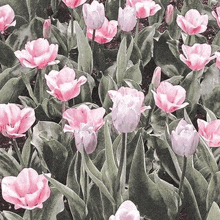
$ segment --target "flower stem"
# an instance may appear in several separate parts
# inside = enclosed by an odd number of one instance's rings
[[[39,103],[42,103],[44,98],[44,75],[43,71],[39,69],[38,71],[40,72],[38,72],[39,76],[39,83],[38,81],[39,85]]]
[[[24,162],[21,156],[21,154],[18,147],[17,142],[15,138],[12,138],[13,145],[17,155],[22,166],[24,169],[25,165]]]
[[[93,29],[93,32],[91,45],[92,55],[94,51],[94,42],[96,29]]]
[[[4,35],[0,33],[0,38],[4,43],[5,41]]]
[[[30,216],[30,220],[34,219],[33,218],[33,215],[32,210],[29,210]]]
[[[121,0],[119,0],[119,9],[121,6]]]
[[[169,115],[168,114],[170,113],[166,113],[166,124],[169,125]]]
[[[137,18],[136,28],[135,37],[135,43],[137,44],[138,39],[139,27],[139,18]]]

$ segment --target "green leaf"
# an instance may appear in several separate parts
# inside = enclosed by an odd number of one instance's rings
[[[22,158],[24,162],[25,166],[25,167],[29,167],[30,160],[32,155],[31,154],[31,148],[32,150],[31,141],[31,136],[29,136],[26,140],[23,146],[22,151]]]
[[[77,41],[77,45],[79,53],[78,58],[78,70],[85,72],[89,74],[91,74],[93,70],[93,58],[91,48],[89,45],[88,41],[78,23],[79,22],[74,21],[74,26],[76,31]]]
[[[2,41],[0,41],[0,63],[5,66],[10,67],[11,67],[15,64],[16,58],[14,54],[14,52],[12,48],[8,45],[6,44]]]
[[[23,218],[16,214],[12,212],[8,211],[4,211],[0,213],[0,219],[3,220],[23,220]]]
[[[108,0],[105,2],[106,12],[106,17],[107,17],[111,20],[117,20],[118,18],[119,2],[118,0]],[[121,5],[122,7],[125,3],[125,0],[121,0]]]
[[[181,11],[182,12],[180,13],[185,15],[186,12],[191,9],[195,9],[199,11],[200,13],[203,7],[202,8],[202,4],[201,1],[193,0],[185,0]]]
[[[141,84],[142,80],[142,76],[141,72],[139,68],[140,63],[138,61],[138,63],[132,66],[126,70],[125,74],[124,79],[129,79],[134,81],[138,84]]]
[[[220,210],[218,205],[214,202],[213,203],[210,209],[207,217],[206,220],[213,220],[220,219]]]
[[[146,173],[145,157],[144,152],[144,146],[143,141],[141,136],[140,136],[137,144],[132,163],[130,172],[129,183],[129,199],[134,202],[135,205],[138,206],[138,210],[140,211],[141,216],[145,215],[147,218],[151,218],[155,220],[164,219],[168,219],[167,213],[166,206],[162,198],[157,186],[149,177]]]

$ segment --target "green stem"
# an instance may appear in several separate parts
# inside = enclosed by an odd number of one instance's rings
[[[44,75],[43,71],[39,69],[38,71],[39,77],[39,103],[42,103],[44,98]]]
[[[61,116],[62,117],[61,122],[61,126],[63,130],[65,123],[66,120],[63,118],[63,114],[65,110],[65,101],[62,101],[62,105]]]
[[[13,145],[15,150],[20,162],[22,167],[25,168],[25,165],[20,152],[15,138],[12,138]]]
[[[93,32],[91,45],[92,55],[94,51],[94,46],[95,40],[94,42],[96,29],[93,29]]]
[[[135,37],[135,43],[137,44],[138,39],[139,27],[139,18],[137,18],[136,28]]]
[[[5,42],[5,40],[4,35],[0,33],[0,37],[3,42]]]
[[[34,219],[33,218],[33,215],[32,210],[29,210],[30,216],[30,220]]]
[[[121,0],[119,0],[119,9],[121,6]]]
[[[170,113],[166,113],[166,124],[169,125],[169,115],[168,114]]]
[[[74,18],[73,11],[75,9],[70,9],[71,13],[71,39],[73,36],[73,22]]]
[[[187,158],[188,157],[184,156],[184,160],[183,165],[182,173],[180,181],[179,189],[178,196],[179,194],[178,203],[178,209],[180,208],[179,205],[180,207],[180,202],[181,194],[184,182],[185,174],[186,172]],[[178,210],[178,215],[179,215],[180,210]]]

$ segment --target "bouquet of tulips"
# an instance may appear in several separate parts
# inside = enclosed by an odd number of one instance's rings
[[[220,77],[220,3],[216,0],[41,0],[0,0],[0,181],[1,185],[0,206],[0,219],[7,220],[176,220],[220,220],[220,147]]]

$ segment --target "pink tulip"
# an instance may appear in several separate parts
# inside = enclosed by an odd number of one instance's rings
[[[198,132],[194,129],[193,125],[187,123],[185,120],[181,119],[177,126],[175,130],[173,130],[171,134],[171,138],[172,148],[175,153],[181,156],[185,156],[187,157],[194,154],[197,148],[199,141],[199,136]]]
[[[205,140],[210,147],[219,147],[220,145],[220,121],[219,119],[208,122],[207,122],[203,120],[199,119],[197,120],[198,126],[198,131],[199,133]]]
[[[156,69],[154,71],[152,79],[152,84],[153,84],[155,89],[158,88],[159,84],[160,86],[161,78],[161,68],[160,67],[156,67]]]
[[[99,1],[94,0],[91,4],[84,4],[83,7],[83,15],[85,23],[88,29],[89,28],[93,29],[97,29],[101,28],[105,20],[105,11],[104,6],[103,4],[98,2]]]
[[[171,4],[169,4],[166,9],[165,16],[165,20],[168,25],[170,25],[171,24],[173,20],[174,10],[174,6]]]
[[[85,0],[62,0],[67,6],[71,8],[75,8],[85,3],[87,1]]]
[[[31,210],[37,208],[42,208],[43,204],[42,203],[48,199],[50,195],[50,188],[48,185],[48,181],[44,176],[43,174],[39,175],[38,174],[34,169],[30,168],[24,168],[18,175],[17,177],[12,176],[8,176],[3,178],[1,183],[2,191],[2,195],[4,199],[4,200],[15,205],[15,209],[23,208],[24,209]]]
[[[214,12],[216,11],[212,11],[212,14],[215,18],[219,27],[220,27],[220,7],[217,7],[216,10],[217,13]]]
[[[110,220],[140,220],[141,218],[140,219],[140,214],[135,205],[132,201],[128,200],[127,200],[123,202],[119,207],[115,215],[111,215],[109,219]]]
[[[97,133],[99,129],[103,126],[104,122],[103,117],[105,113],[105,109],[101,107],[96,109],[90,110],[88,106],[87,106],[83,104],[76,108],[71,108],[66,110],[63,114],[63,118],[67,120],[69,124],[64,126],[64,132],[70,132],[74,134],[75,138],[75,142],[78,152],[82,152],[83,147],[84,147],[87,154],[91,154],[95,150],[97,143]]]
[[[114,20],[108,21],[108,20],[106,17],[105,20],[101,28],[97,29],[96,29],[94,41],[95,41],[101,44],[107,43],[111,41],[116,34],[117,32],[117,28],[118,22]],[[92,39],[93,33],[93,29],[91,28],[87,28],[87,35],[89,39]]]
[[[16,25],[16,21],[13,21],[15,16],[13,9],[7,4],[8,5],[1,6],[0,9],[0,30],[1,34],[3,34],[7,28],[11,26],[15,26]]]
[[[51,27],[51,19],[47,19],[44,21],[43,28],[43,36],[46,40],[50,35]]]
[[[119,11],[118,18],[118,22],[120,29],[126,32],[129,32],[133,30],[137,22],[135,9],[129,6],[126,6],[123,10],[120,6]]]
[[[26,135],[22,133],[24,133],[32,126],[35,121],[35,114],[34,109],[27,107],[21,109],[15,104],[0,104],[0,132],[5,136],[11,138],[16,138],[25,136]]]
[[[75,78],[75,72],[74,70],[69,68],[70,67],[64,67],[61,71],[57,71],[53,70],[47,75],[45,75],[46,81],[47,84],[51,91],[46,91],[50,94],[58,99],[62,101],[66,101],[71,99],[79,95],[80,91],[80,86],[84,84],[87,80],[86,77],[82,76],[77,80]]]
[[[49,43],[46,39],[41,38],[32,41],[28,41],[25,45],[25,49],[16,51],[14,52],[16,57],[18,58],[22,66],[30,68],[35,68],[42,69],[46,67],[48,65],[53,65],[59,63],[59,61],[55,60],[57,56],[58,50],[58,45],[53,44],[49,45]]]
[[[141,113],[150,108],[149,106],[142,106],[144,101],[144,96],[143,92],[138,91],[138,90],[125,87],[121,87],[118,91],[110,90],[108,93],[113,102],[113,106],[111,116],[112,114],[112,118],[113,124],[117,131],[118,131],[122,133],[128,133],[133,132],[136,128],[140,120]]]
[[[189,104],[190,103],[183,103],[186,97],[186,92],[184,88],[178,85],[174,86],[170,83],[165,81],[162,81],[156,91],[157,92],[152,91],[154,97],[155,103],[160,109],[167,113],[170,113],[182,108],[183,108]]]
[[[194,35],[199,33],[203,33],[207,28],[208,20],[208,15],[200,15],[200,13],[195,9],[190,9],[185,15],[185,17],[181,15],[178,15],[177,18],[177,23],[178,25],[184,32],[189,34],[190,35]]]
[[[220,70],[220,52],[215,52],[216,60],[216,65]]]
[[[194,71],[195,70],[199,70],[203,69],[208,62],[216,57],[216,55],[211,56],[211,46],[207,44],[199,44],[197,43],[192,46],[182,45],[183,55],[181,53],[180,57],[181,61],[185,63],[188,67]]]

